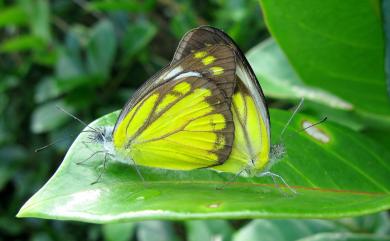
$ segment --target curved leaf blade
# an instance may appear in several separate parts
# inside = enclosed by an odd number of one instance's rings
[[[142,183],[133,168],[129,165],[113,161],[109,162],[102,179],[98,184],[90,185],[96,179],[102,166],[103,156],[98,154],[91,157],[94,152],[103,150],[100,144],[83,145],[82,142],[87,140],[88,133],[81,133],[69,150],[62,164],[53,176],[21,209],[17,216],[83,221],[97,223],[153,219],[185,219],[283,217],[287,218],[333,218],[360,215],[388,209],[390,205],[390,185],[388,178],[390,171],[390,164],[386,163],[390,155],[383,147],[357,133],[336,124],[327,123],[315,129],[330,138],[326,144],[318,140],[324,137],[315,132],[297,132],[305,121],[316,122],[307,116],[298,115],[289,127],[284,140],[287,152],[284,158],[274,165],[272,171],[282,176],[299,194],[293,195],[286,189],[276,188],[271,178],[239,178],[221,190],[215,190],[233,179],[234,175],[219,173],[208,170],[201,170],[186,172],[164,170],[149,168],[140,168],[146,182]],[[274,137],[280,132],[290,115],[288,112],[271,110]],[[103,117],[94,122],[90,126],[112,126],[115,122],[118,112]],[[92,158],[82,166],[75,164],[89,157]]]
[[[260,0],[266,22],[272,35],[287,56],[293,67],[304,82],[313,86],[317,86],[332,93],[353,104],[358,112],[364,116],[374,120],[390,122],[390,110],[389,99],[386,92],[386,86],[384,64],[384,41],[380,8],[380,1],[363,0],[358,2],[351,0],[341,2],[336,0],[328,1],[293,1],[283,0],[279,1],[267,0]],[[301,13],[303,8],[305,14]]]
[[[303,97],[308,100],[332,107],[333,108],[344,110],[353,110],[353,105],[346,101],[324,90],[306,85],[295,72],[283,52],[273,38],[269,38],[249,50],[246,55],[257,77],[260,81],[262,87],[267,96],[286,99],[299,99]]]

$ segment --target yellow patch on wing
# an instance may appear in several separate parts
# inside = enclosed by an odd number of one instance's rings
[[[214,66],[209,69],[213,72],[213,75],[220,75],[224,73],[224,69],[222,67],[218,66]]]
[[[159,103],[157,108],[156,111],[158,113],[168,106],[168,105],[172,103],[179,98],[179,96],[172,94],[167,94],[160,103]]]
[[[175,101],[182,95],[186,94],[187,93],[191,90],[191,86],[190,84],[186,82],[182,82],[174,87],[172,93],[169,93],[164,96],[163,100],[159,103],[157,108],[156,111],[158,113]]]
[[[186,82],[183,82],[178,84],[172,89],[175,91],[180,92],[178,93],[184,94],[188,93],[191,89],[191,85],[190,84]]]
[[[208,65],[213,63],[216,59],[214,56],[210,55],[206,57],[201,60],[204,65]]]
[[[205,57],[208,53],[205,51],[197,51],[199,52],[195,52],[194,57],[194,58],[198,58],[197,59]]]
[[[147,99],[137,104],[126,116],[122,121],[118,127],[114,134],[114,146],[117,148],[124,148],[128,136],[133,136],[142,126],[147,120],[153,110],[154,105],[155,105],[159,95],[156,93],[147,98]],[[131,122],[131,127],[130,125]]]

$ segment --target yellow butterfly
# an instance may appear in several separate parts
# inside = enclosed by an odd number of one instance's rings
[[[115,158],[131,164],[167,169],[180,170],[191,170],[199,168],[209,168],[219,171],[232,173],[247,176],[262,176],[267,175],[279,177],[284,182],[283,178],[268,171],[270,160],[270,120],[264,96],[260,86],[251,68],[244,55],[230,37],[218,29],[206,26],[202,26],[188,32],[180,42],[170,65],[159,72],[145,83],[135,94],[123,108],[112,133],[112,140],[106,142],[113,146],[108,147],[110,153],[114,152]]]

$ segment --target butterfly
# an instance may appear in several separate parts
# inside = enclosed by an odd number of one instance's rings
[[[207,26],[202,26],[189,31],[184,35],[177,48],[171,63],[148,80],[137,91],[124,107],[121,112],[110,137],[112,147],[106,148],[114,151],[116,157],[127,162],[131,160],[133,164],[158,168],[178,170],[191,170],[201,168],[208,168],[218,171],[253,176],[263,171],[269,162],[270,148],[270,120],[268,110],[262,90],[247,60],[239,48],[231,38],[221,30]]]

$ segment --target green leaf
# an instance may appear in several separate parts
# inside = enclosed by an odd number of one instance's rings
[[[50,23],[50,9],[49,5],[48,0],[37,0],[33,1],[25,0],[20,1],[28,17],[31,31],[31,33],[35,36],[45,42],[49,42],[51,40]]]
[[[103,236],[105,241],[126,241],[130,240],[134,233],[135,229],[135,223],[115,223],[111,224],[106,224],[102,226]]]
[[[132,166],[112,160],[108,161],[106,169],[103,168],[104,154],[96,152],[105,150],[100,143],[85,144],[88,140],[88,133],[82,133],[74,142],[58,170],[42,189],[35,194],[19,211],[18,217],[31,217],[74,220],[98,223],[152,219],[229,218],[281,217],[296,218],[335,218],[367,214],[390,208],[390,185],[388,178],[390,174],[389,153],[386,149],[360,134],[341,126],[330,122],[311,128],[306,131],[297,131],[309,123],[314,123],[319,120],[305,115],[296,115],[285,136],[284,143],[287,154],[271,168],[273,172],[281,175],[299,193],[294,195],[287,189],[277,188],[270,178],[248,178],[240,177],[222,190],[216,190],[235,176],[207,170],[183,171],[172,171],[147,167],[139,168],[146,181],[142,182]],[[289,112],[272,110],[271,115],[273,136],[277,137],[290,116]],[[91,126],[113,126],[117,118],[118,111],[96,120]],[[102,181],[91,186],[103,169]],[[82,166],[76,163],[88,159]]]
[[[138,53],[147,46],[157,33],[157,29],[155,25],[146,21],[142,21],[144,22],[137,23],[129,26],[125,32],[122,45],[124,50],[123,57],[125,63],[127,63]]]
[[[379,0],[368,0],[356,1],[352,0],[342,1],[333,0],[329,1],[313,1],[309,0],[297,1],[282,0],[278,1],[270,0],[260,0],[266,21],[271,33],[285,53],[297,73],[305,83],[328,91],[353,104],[357,111],[363,115],[376,120],[390,122],[390,107],[386,89],[384,66],[384,43]]]
[[[368,234],[362,234],[342,233],[319,233],[321,234],[316,234],[309,237],[303,238],[296,241],[330,241],[328,240],[337,241],[390,241],[390,237],[389,236],[385,236]]]
[[[264,41],[248,51],[246,55],[254,71],[260,82],[265,94],[270,97],[288,99],[299,99],[303,97],[307,100],[315,102],[335,108],[346,110],[350,110],[354,107],[344,100],[324,90],[306,85],[295,72],[280,48],[272,38],[271,38]]]
[[[61,49],[59,52],[59,58],[56,64],[55,69],[56,75],[55,73],[56,86],[63,92],[69,91],[81,86],[94,86],[98,85],[100,81],[94,81],[100,76],[92,76],[87,73],[86,72],[81,60],[78,55],[80,53],[76,51],[79,49]]]
[[[6,75],[1,77],[0,86],[0,93],[4,92],[13,88],[19,86],[19,85],[21,81],[17,76],[13,75]]]
[[[231,240],[233,229],[227,220],[195,220],[193,221],[186,221],[187,235],[187,241],[196,241],[213,240],[226,241]]]
[[[296,73],[280,48],[272,38],[269,38],[248,51],[246,55],[264,91],[265,95],[274,98],[291,100],[305,98],[304,106],[309,107],[304,110],[308,113],[323,117],[326,116],[336,122],[355,130],[359,130],[370,124],[354,112],[352,104],[328,92],[316,87],[311,87],[304,83]]]
[[[367,136],[374,140],[379,144],[380,144],[384,147],[389,150],[390,148],[390,139],[388,138],[390,135],[390,130],[388,129],[374,130],[376,129],[365,129],[363,133]]]
[[[254,220],[236,232],[232,241],[260,240],[269,241],[275,240],[284,241],[291,241],[310,236],[317,233],[324,232],[346,232],[347,230],[337,225],[331,221],[319,220]]]
[[[61,90],[58,88],[57,83],[52,77],[45,77],[40,81],[36,87],[34,95],[34,98],[37,103],[41,103],[50,99],[57,97],[61,94]]]
[[[57,78],[65,80],[75,78],[82,75],[85,75],[85,72],[82,60],[80,54],[81,49],[77,40],[76,34],[71,31],[67,34],[66,40],[67,44],[66,48],[59,49],[59,53],[58,60],[55,67],[55,73]]]
[[[389,97],[390,95],[390,1],[382,1],[382,7],[383,21],[383,25],[385,37],[386,42],[385,43],[386,54],[385,59],[385,67],[387,83],[387,89]]]
[[[342,225],[352,232],[360,233],[358,232],[371,233],[381,235],[390,235],[390,218],[387,212],[383,212],[371,215],[367,215],[353,218],[345,218],[334,221],[340,225]]]
[[[173,34],[179,39],[190,29],[196,27],[198,24],[196,17],[196,15],[193,10],[193,9],[188,2],[187,2],[177,6],[178,9],[176,13],[173,17],[170,23],[170,28]]]
[[[24,51],[33,50],[38,50],[42,48],[43,47],[43,43],[41,39],[35,36],[31,35],[21,35],[8,39],[4,41],[0,44],[0,52],[7,53],[11,53]]]
[[[25,23],[27,19],[26,15],[23,9],[19,5],[15,5],[7,8],[1,9],[0,14],[0,27],[2,27],[10,25],[21,25]]]
[[[177,241],[179,240],[176,235],[174,230],[173,223],[169,222],[157,221],[144,221],[146,222],[142,222],[138,223],[137,234],[137,240],[142,241],[151,241],[149,240],[158,241]]]
[[[64,113],[60,111],[57,107],[58,106],[72,112],[74,109],[68,106],[61,100],[57,100],[40,105],[39,107],[35,109],[32,115],[31,124],[30,128],[33,133],[42,133],[47,132],[56,128],[57,128],[66,122],[70,117]]]
[[[18,169],[18,167],[22,165],[22,161],[26,159],[28,157],[27,152],[24,148],[20,146],[15,145],[13,146],[4,146],[0,148],[0,158],[2,161],[0,164],[0,190],[3,190],[4,187],[11,178],[13,178]]]
[[[103,20],[93,27],[91,34],[90,39],[87,46],[87,66],[89,74],[100,76],[105,80],[109,75],[114,58],[116,50],[116,40],[114,28],[110,21]]]
[[[153,9],[156,3],[156,0],[137,1],[130,1],[122,0],[118,1],[118,0],[114,1],[110,0],[109,1],[105,0],[98,0],[100,1],[96,1],[89,3],[88,4],[88,9],[92,11],[100,10],[107,11],[121,11],[140,12],[144,12],[149,11]]]

